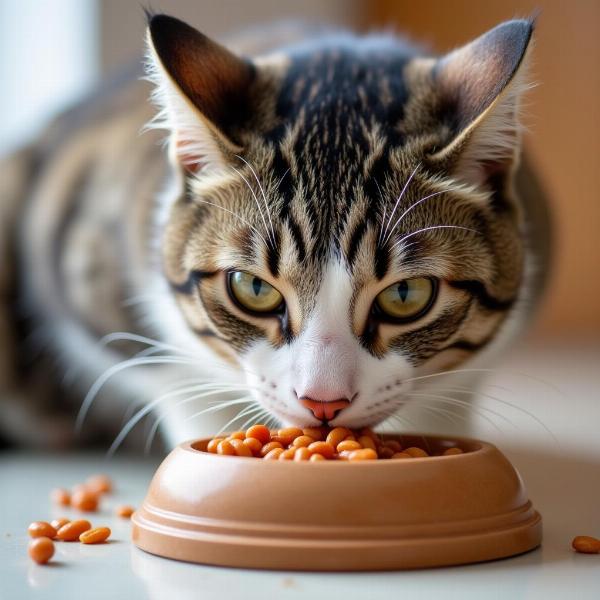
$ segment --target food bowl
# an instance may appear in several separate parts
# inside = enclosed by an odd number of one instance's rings
[[[528,551],[540,545],[542,533],[541,518],[528,499],[519,473],[494,445],[479,440],[413,435],[394,436],[405,446],[421,446],[436,455],[455,445],[465,450],[463,454],[399,460],[295,462],[218,455],[205,452],[208,439],[184,443],[173,450],[157,470],[142,506],[133,516],[133,541],[139,548],[156,555],[186,561],[223,566],[267,569],[333,571],[388,570],[454,565],[503,558]]]

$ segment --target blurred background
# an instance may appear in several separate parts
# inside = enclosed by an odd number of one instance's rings
[[[596,0],[573,0],[567,4],[559,0],[451,0],[425,0],[418,2],[407,0],[305,0],[301,2],[282,0],[221,1],[195,0],[165,0],[147,3],[154,10],[170,13],[188,21],[209,36],[221,37],[238,28],[280,18],[298,18],[344,25],[362,30],[383,27],[401,31],[441,52],[468,41],[503,20],[539,12],[533,74],[538,85],[529,95],[524,119],[527,126],[526,149],[538,171],[552,203],[556,239],[554,268],[545,304],[531,332],[534,339],[559,338],[592,344],[600,338],[600,163],[600,3]],[[21,0],[17,2],[0,1],[0,154],[5,154],[31,137],[49,118],[87,92],[105,76],[139,58],[143,50],[144,15],[139,0]]]

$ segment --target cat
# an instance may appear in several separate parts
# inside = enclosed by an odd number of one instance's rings
[[[288,25],[274,27],[223,46],[171,16],[149,14],[147,74],[155,107],[147,101],[148,84],[130,73],[59,118],[37,142],[4,161],[0,287],[0,432],[10,442],[56,446],[114,438],[111,451],[128,441],[142,418],[151,417],[147,446],[158,429],[168,448],[188,438],[254,422],[359,427],[389,423],[406,428],[432,410],[440,414],[463,408],[475,398],[475,380],[457,382],[458,372],[476,377],[516,340],[530,321],[542,292],[549,259],[548,222],[544,195],[530,169],[522,164],[519,107],[526,91],[534,25],[532,20],[509,20],[443,57],[432,56],[392,35],[365,35]],[[425,419],[420,428],[440,427]]]

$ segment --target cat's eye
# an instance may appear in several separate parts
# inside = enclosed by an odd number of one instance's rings
[[[269,313],[278,311],[283,304],[283,297],[280,292],[266,281],[247,272],[241,271],[231,271],[228,275],[228,290],[233,300],[242,308],[250,312],[263,313]]]
[[[424,315],[434,303],[437,292],[437,279],[424,277],[401,280],[388,287],[378,294],[375,302],[376,306],[383,315],[397,321],[405,322],[414,320]]]

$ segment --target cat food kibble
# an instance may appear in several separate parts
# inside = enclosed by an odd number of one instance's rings
[[[99,527],[90,529],[80,534],[79,539],[80,542],[86,544],[96,544],[105,542],[109,538],[111,534],[110,528],[106,527]]]
[[[40,521],[30,523],[28,528],[28,532],[31,538],[35,538],[46,537],[51,539],[55,537],[57,532],[54,526],[48,522]]]
[[[83,486],[74,491],[71,497],[71,506],[76,509],[85,512],[95,512],[98,507],[98,494],[85,486]]]
[[[272,431],[264,425],[254,425],[245,432],[239,431],[210,440],[206,447],[207,453],[252,458],[260,458],[271,461],[316,462],[335,460],[353,462],[383,459],[409,459],[433,456],[448,456],[462,454],[463,450],[457,447],[452,447],[441,450],[436,454],[432,454],[424,449],[416,446],[403,447],[401,440],[384,439],[370,429],[353,430],[343,427],[319,427],[307,428],[287,427]]]
[[[130,518],[132,515],[135,509],[131,506],[127,505],[121,505],[116,508],[115,512],[117,516],[124,518]]]
[[[28,553],[31,559],[40,564],[46,564],[54,554],[54,542],[48,537],[38,537],[30,542],[28,548]]]
[[[59,529],[56,534],[56,538],[63,541],[76,541],[82,533],[88,530],[92,527],[90,522],[84,519],[81,520],[71,521]]]
[[[50,495],[51,501],[55,504],[62,506],[69,506],[70,504],[71,496],[68,490],[61,488],[57,488],[52,491]]]
[[[572,544],[573,549],[578,553],[593,554],[600,554],[600,539],[588,536],[578,536],[573,539]]]
[[[62,528],[65,525],[70,522],[70,520],[66,518],[59,518],[51,521],[50,523],[54,529],[58,532],[58,530]]]
[[[444,451],[444,453],[443,453],[445,456],[452,455],[462,454],[463,452],[464,451],[457,447],[451,447]]]
[[[97,494],[101,494],[108,493],[112,492],[113,488],[112,482],[110,478],[106,475],[102,474],[98,474],[91,477],[87,480],[85,484],[88,489]]]

